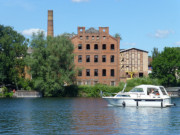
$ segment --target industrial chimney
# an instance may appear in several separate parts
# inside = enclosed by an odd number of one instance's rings
[[[48,10],[48,23],[47,32],[47,36],[52,36],[53,37],[54,36],[53,25],[53,10]]]

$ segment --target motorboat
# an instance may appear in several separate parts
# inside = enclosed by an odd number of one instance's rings
[[[133,89],[128,92],[124,92],[125,87],[122,91],[121,91],[115,94],[115,96],[105,96],[103,92],[102,97],[102,98],[106,100],[107,101],[109,105],[126,107],[130,106],[139,107],[167,107],[175,105],[171,103],[171,98],[168,94],[166,90],[163,86],[147,85],[140,85],[133,88]]]

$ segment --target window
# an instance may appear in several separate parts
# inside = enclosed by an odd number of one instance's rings
[[[86,40],[90,39],[89,38],[89,36],[86,36]]]
[[[111,50],[114,50],[114,44],[111,44]]]
[[[90,62],[90,55],[86,55],[86,62]]]
[[[87,44],[86,47],[87,50],[90,50],[90,44]]]
[[[95,55],[94,58],[94,62],[98,62],[98,55]]]
[[[78,47],[79,50],[83,49],[82,48],[82,44],[79,44]]]
[[[115,81],[111,81],[111,86],[115,86]]]
[[[130,92],[143,92],[143,88],[132,88],[134,89],[130,90]]]
[[[159,93],[158,89],[154,88],[147,88],[147,95],[154,94],[155,95],[159,95]]]
[[[94,85],[96,85],[98,82],[99,81],[94,81]]]
[[[103,50],[106,50],[106,44],[103,44],[102,47]]]
[[[78,80],[77,85],[82,85],[82,83],[83,82],[79,81]]]
[[[99,40],[99,36],[97,36],[97,40]]]
[[[78,62],[82,62],[82,55],[79,55],[78,58]]]
[[[103,55],[102,58],[102,62],[106,62],[106,55]]]
[[[114,62],[114,55],[111,55],[110,60],[111,58],[111,62]]]
[[[143,77],[143,73],[139,73],[139,77]]]
[[[111,76],[114,76],[114,69],[111,69]]]
[[[106,69],[103,69],[102,72],[102,76],[106,76]]]
[[[82,36],[80,36],[81,41],[82,40]]]
[[[86,76],[90,76],[90,69],[86,69]]]
[[[79,70],[78,72],[78,76],[82,76],[82,70]]]
[[[91,85],[91,81],[89,80],[87,80],[86,83],[87,85]]]
[[[94,40],[94,36],[92,36],[92,40]]]
[[[106,36],[103,36],[103,39],[106,39]]]
[[[98,69],[94,69],[94,76],[98,76]]]
[[[167,95],[167,94],[164,88],[162,87],[160,87],[161,91],[162,91],[163,95]]]
[[[98,44],[95,44],[94,47],[95,50],[98,50]]]

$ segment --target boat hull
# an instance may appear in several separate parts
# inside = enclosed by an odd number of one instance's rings
[[[142,107],[166,107],[174,105],[172,104],[171,103],[171,99],[169,98],[161,99],[157,98],[159,99],[139,99],[125,98],[121,98],[107,97],[103,97],[103,99],[105,99],[108,103],[109,105],[118,106],[127,107],[125,106],[129,107],[127,106]]]

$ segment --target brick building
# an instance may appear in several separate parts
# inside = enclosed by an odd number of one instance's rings
[[[119,56],[120,38],[115,38],[110,35],[109,34],[109,27],[99,27],[99,30],[93,29],[95,28],[90,28],[86,30],[85,27],[78,27],[78,34],[70,39],[74,45],[74,52],[75,56],[74,61],[76,67],[80,69],[81,69],[77,75],[77,84],[80,85],[93,85],[97,83],[101,83],[109,85],[118,85],[119,81],[120,72],[119,71]]]
[[[119,62],[120,60],[120,80],[123,81],[127,81],[125,80],[131,78],[147,76],[148,74],[148,52],[140,49],[134,48],[130,48],[132,49],[120,50]]]

